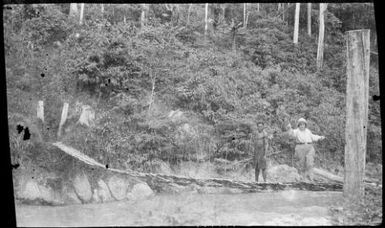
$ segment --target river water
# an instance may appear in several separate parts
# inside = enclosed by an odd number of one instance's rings
[[[98,204],[90,204],[63,206],[46,206],[16,205],[16,212],[17,226],[36,226],[40,227],[49,226],[156,226],[205,225],[327,225],[331,224],[328,206],[334,205],[342,200],[342,192],[337,192],[282,191],[284,192],[275,192],[240,194],[209,194],[187,193],[176,195],[167,194],[157,195],[145,200],[137,201],[123,201]]]

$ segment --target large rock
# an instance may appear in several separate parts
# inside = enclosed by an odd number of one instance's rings
[[[104,181],[100,179],[97,184],[98,184],[98,190],[97,188],[98,198],[102,201],[100,202],[105,202],[112,201],[113,199],[110,191],[107,185]]]
[[[87,105],[83,105],[82,108],[82,112],[79,119],[79,123],[83,125],[90,126],[92,126],[94,122],[95,118],[95,112],[92,108],[91,106]]]
[[[35,200],[39,198],[40,198],[40,192],[39,187],[36,181],[32,179],[29,180],[25,182],[27,183],[22,184],[19,193],[19,197],[23,199],[31,200]]]
[[[74,179],[73,184],[74,189],[80,200],[84,201],[82,202],[87,202],[91,200],[92,196],[91,186],[87,177],[83,172],[82,174],[78,174]]]
[[[98,189],[94,189],[93,192],[92,198],[92,202],[97,203],[101,202],[101,198],[100,200]]]
[[[72,187],[64,186],[62,191],[63,199],[65,204],[81,204],[81,202],[77,195]]]
[[[113,197],[117,200],[122,200],[126,198],[126,196],[129,184],[128,181],[122,178],[116,176],[112,176],[108,181],[108,186],[110,190]]]
[[[154,195],[154,193],[152,189],[145,183],[138,183],[137,185],[136,183],[131,191],[132,192],[128,192],[126,198],[132,200],[139,200],[147,198],[153,195]]]
[[[270,167],[269,167],[267,171],[267,178],[269,182],[293,182],[298,181],[300,180],[300,176],[296,168],[288,166],[289,165],[278,165]]]
[[[24,200],[32,201],[39,200],[43,201],[43,202],[55,205],[58,205],[63,204],[63,200],[61,199],[60,195],[50,188],[42,185],[39,185],[37,181],[33,179],[30,179],[26,181],[26,182],[22,184],[18,197]]]

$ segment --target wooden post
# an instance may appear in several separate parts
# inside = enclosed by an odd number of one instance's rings
[[[318,71],[322,69],[323,63],[324,44],[324,26],[325,28],[324,21],[324,13],[327,7],[327,3],[320,3],[319,20],[319,34],[318,39],[317,58],[316,62],[317,66],[317,69]]]
[[[69,104],[68,103],[64,103],[62,113],[60,122],[58,132],[57,134],[58,138],[62,135],[61,134],[62,127],[64,124],[67,118]]]
[[[364,194],[364,186],[365,164],[366,153],[367,135],[369,87],[369,73],[370,51],[370,30],[355,30],[347,32],[347,83],[346,106],[346,123],[345,138],[346,142],[345,149],[345,164],[344,187],[344,196],[351,200],[359,200]]]
[[[300,10],[300,3],[296,3],[295,14],[295,18],[294,31],[293,40],[294,44],[297,44],[298,42],[299,24],[299,20]]]
[[[37,112],[37,118],[41,119],[44,124],[44,102],[41,100],[38,101]]]

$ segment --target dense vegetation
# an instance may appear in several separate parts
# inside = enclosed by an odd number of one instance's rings
[[[371,29],[371,41],[370,96],[379,94],[376,28],[373,5],[357,3],[329,4],[326,14],[324,62],[323,69],[317,72],[316,65],[319,4],[312,4],[312,37],[306,34],[307,14],[303,3],[301,8],[299,43],[293,45],[294,3],[277,11],[277,4],[266,3],[257,8],[256,4],[248,4],[248,27],[238,26],[243,21],[243,4],[209,4],[209,24],[207,34],[204,28],[205,9],[203,4],[183,5],[152,4],[146,9],[145,22],[141,19],[142,5],[105,5],[102,13],[101,5],[85,4],[83,24],[79,24],[78,16],[71,17],[69,4],[31,5],[8,5],[4,7],[4,38],[10,144],[13,162],[26,166],[33,164],[50,170],[68,167],[65,159],[52,151],[46,142],[63,141],[111,167],[147,171],[159,160],[173,164],[183,161],[211,160],[218,158],[234,161],[250,157],[249,134],[257,121],[264,121],[274,137],[271,143],[272,151],[283,151],[274,157],[277,162],[290,164],[294,143],[282,134],[283,126],[290,122],[294,125],[299,116],[306,118],[313,133],[327,136],[326,140],[316,144],[316,165],[336,172],[343,166],[345,109],[346,63],[344,32],[353,29]],[[369,118],[367,152],[367,162],[382,163],[380,103],[371,99],[369,103]],[[89,128],[76,124],[83,104],[90,105],[96,112],[95,125]],[[57,134],[63,102],[69,102],[70,108],[63,135],[58,139]],[[45,124],[36,118],[37,100],[45,101]],[[31,135],[30,140],[24,140],[18,124],[28,128]],[[378,206],[366,215],[378,215]]]
[[[22,119],[31,131],[34,139],[29,145],[32,150],[44,141],[62,140],[101,161],[111,163],[113,167],[142,169],[147,161],[157,159],[173,162],[193,159],[198,154],[205,154],[207,159],[222,158],[230,160],[241,159],[249,156],[248,145],[248,134],[256,121],[262,120],[275,135],[271,145],[274,151],[284,151],[277,158],[281,163],[287,160],[293,145],[291,141],[281,135],[283,123],[294,122],[300,117],[308,119],[310,129],[315,133],[325,135],[327,140],[317,144],[317,165],[333,169],[342,164],[344,151],[345,73],[345,61],[344,32],[350,29],[371,28],[372,50],[376,48],[373,8],[371,4],[329,4],[326,19],[325,50],[325,61],[323,69],[317,72],[315,65],[317,49],[318,6],[314,3],[312,15],[313,34],[310,38],[306,33],[306,10],[302,7],[300,22],[300,39],[296,46],[292,41],[294,10],[292,6],[281,12],[276,10],[276,4],[261,4],[261,10],[257,10],[255,4],[249,4],[249,16],[247,28],[242,27],[235,29],[234,25],[242,21],[243,4],[228,4],[222,15],[221,5],[209,4],[210,31],[204,36],[204,5],[193,5],[187,17],[188,5],[170,8],[165,5],[150,5],[145,26],[140,27],[141,5],[106,5],[103,14],[99,5],[86,5],[83,24],[79,25],[78,18],[69,17],[69,4],[55,5],[11,5],[4,12],[4,20],[8,105],[11,141],[17,141],[15,124]],[[381,134],[379,104],[370,100],[370,109],[368,135],[368,161],[381,161]],[[90,129],[74,127],[80,112],[75,108],[78,102],[90,105],[97,110],[96,126]],[[70,103],[69,119],[66,126],[67,130],[62,139],[56,137],[62,106],[65,101]],[[370,73],[370,95],[379,94],[376,55],[372,55],[372,65]],[[45,127],[36,119],[35,114],[37,100],[45,100]],[[184,112],[184,119],[173,120],[167,117],[169,111],[178,109]],[[191,127],[190,134],[181,136],[177,134],[187,122]],[[27,152],[11,146],[11,151],[22,157],[29,157]],[[233,40],[234,33],[236,37],[235,47]]]

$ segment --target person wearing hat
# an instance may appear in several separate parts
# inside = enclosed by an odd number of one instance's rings
[[[290,136],[294,137],[296,140],[295,154],[294,155],[296,161],[296,165],[298,170],[300,174],[304,179],[308,178],[311,181],[313,181],[313,172],[315,150],[313,146],[313,142],[325,139],[325,136],[321,136],[313,134],[307,127],[307,122],[304,118],[300,118],[297,123],[298,123],[298,128],[292,130],[290,123],[287,125],[287,129]]]
[[[254,158],[255,177],[255,181],[258,182],[260,170],[262,170],[262,175],[265,182],[266,182],[266,167],[267,169],[266,160],[266,154],[268,147],[268,138],[270,138],[267,132],[265,131],[263,122],[259,121],[257,124],[257,130],[253,131],[251,139]]]

